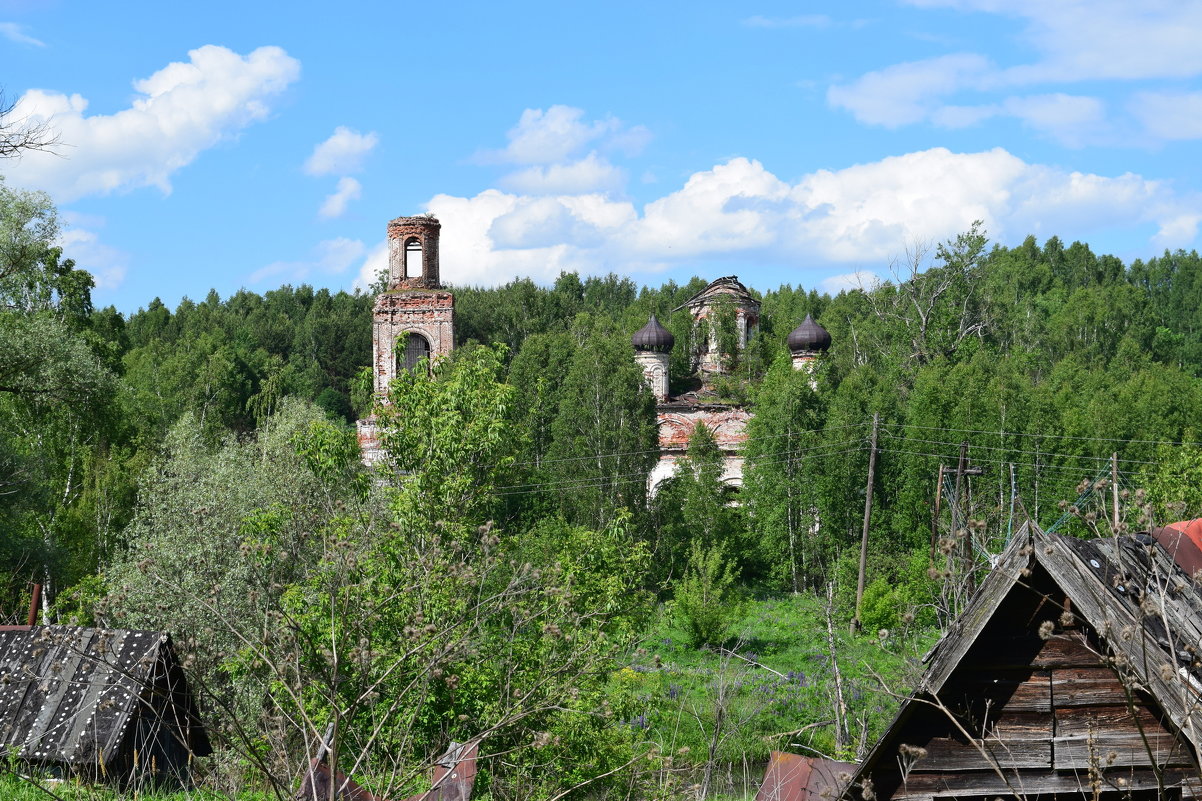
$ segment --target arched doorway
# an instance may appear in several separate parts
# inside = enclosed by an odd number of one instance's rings
[[[412,370],[422,358],[428,358],[430,354],[430,343],[422,334],[415,332],[409,332],[405,335],[403,351],[397,354],[398,369]]]

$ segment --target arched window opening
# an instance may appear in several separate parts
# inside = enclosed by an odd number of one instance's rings
[[[409,332],[405,338],[404,349],[398,356],[398,368],[406,370],[412,370],[422,358],[428,358],[430,354],[430,345],[428,340],[421,334],[414,332]]]
[[[422,246],[420,240],[416,238],[410,238],[405,243],[404,250],[405,262],[405,278],[420,278],[423,274],[423,255]]]

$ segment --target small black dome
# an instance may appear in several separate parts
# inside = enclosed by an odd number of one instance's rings
[[[813,320],[812,315],[808,314],[803,322],[788,335],[787,346],[791,352],[812,351],[826,351],[831,346],[831,337],[828,331]]]
[[[635,350],[641,351],[670,352],[674,345],[674,336],[658,322],[656,317],[652,315],[647,324],[632,336],[632,344]]]

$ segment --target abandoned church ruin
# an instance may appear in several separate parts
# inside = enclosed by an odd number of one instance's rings
[[[742,486],[744,462],[742,452],[747,438],[746,427],[753,414],[749,407],[707,400],[704,392],[688,392],[674,398],[669,396],[668,373],[669,354],[675,346],[675,339],[653,315],[646,325],[632,336],[631,342],[646,382],[657,400],[660,458],[649,479],[651,491],[675,473],[677,462],[685,456],[690,437],[698,423],[704,424],[712,433],[724,457],[722,481],[734,489]],[[760,322],[760,303],[734,275],[714,281],[678,309],[687,309],[692,317],[694,335],[690,363],[705,383],[714,377],[729,373],[728,347],[739,353],[745,351]],[[794,368],[813,373],[817,360],[832,345],[829,333],[808,316],[789,336],[788,343]],[[733,319],[733,341],[722,344],[719,322],[722,311]]]
[[[693,326],[688,363],[702,380],[702,390],[671,396],[669,382],[669,360],[676,338],[654,316],[631,337],[635,360],[656,400],[661,456],[648,481],[651,490],[674,474],[678,460],[686,454],[690,436],[699,422],[709,428],[724,456],[723,482],[734,488],[742,487],[747,423],[753,414],[748,406],[720,402],[705,390],[712,378],[729,374],[731,356],[745,351],[760,326],[761,304],[734,275],[717,279],[673,311],[688,310]],[[449,355],[454,347],[454,295],[440,283],[439,242],[441,223],[431,215],[396,218],[387,224],[387,237],[389,250],[387,289],[377,296],[373,312],[373,387],[376,398],[386,399],[388,387],[402,370],[411,369],[423,358],[435,359]],[[809,316],[787,338],[795,369],[813,372],[818,359],[831,347],[830,334]],[[383,460],[377,420],[371,417],[358,421],[358,435],[364,461],[371,466]],[[721,328],[724,314],[732,324],[730,332]]]

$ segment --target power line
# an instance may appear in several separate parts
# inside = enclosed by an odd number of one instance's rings
[[[1043,433],[1032,433],[994,430],[967,429],[929,426],[925,426],[909,423],[896,423],[891,425],[903,428],[913,428],[954,433],[968,433],[1035,438],[1048,438],[1081,441],[1165,445],[1183,445],[1202,446],[1202,442],[1159,440],[1151,440],[1078,436]]]
[[[546,484],[516,485],[508,487],[499,487],[491,494],[499,496],[508,496],[539,493],[546,491],[566,492],[575,490],[592,489],[626,484],[645,483],[649,477],[648,473],[639,472],[612,476],[602,476],[585,479],[566,480],[559,482],[550,482]],[[772,464],[804,461],[808,458],[823,458],[839,456],[864,450],[861,445],[839,451],[816,453],[809,456],[790,456],[765,460],[756,459],[753,464]],[[847,443],[836,443],[829,446],[820,446],[828,448]]]
[[[623,451],[568,457],[561,457],[513,463],[509,466],[517,467],[530,466],[536,467],[548,464],[573,461],[586,461],[590,460],[616,458],[624,456],[634,456],[663,453],[663,448],[658,447],[654,449],[635,451]],[[791,436],[802,436],[812,434],[823,434],[830,431],[834,431],[865,426],[865,423],[854,423],[819,429],[809,429],[761,437],[762,440],[773,440]]]
[[[788,457],[798,454],[803,454],[836,448],[850,444],[853,440],[818,445],[806,448],[766,454],[755,457],[743,457],[745,464],[770,464],[782,461],[799,461]],[[570,478],[552,481],[496,487],[496,491],[509,490],[541,490],[576,484],[582,480],[578,478]],[[644,481],[650,473],[643,471],[635,471],[630,473],[602,476],[586,480],[601,485],[609,483],[616,479],[642,476]],[[858,446],[848,450],[848,452],[862,449]],[[834,454],[816,453],[816,457]]]
[[[1064,454],[1040,450],[1035,451],[997,446],[980,445],[969,442],[969,448],[1024,454],[1038,456],[1047,456],[1051,458],[1086,460],[1101,462],[1111,462],[1111,457]],[[959,447],[959,443],[924,439],[902,435],[900,436],[884,432],[890,439],[928,444],[942,445],[950,447]],[[1119,459],[1120,462],[1131,464],[1157,464],[1158,462],[1146,460],[1124,459]]]

